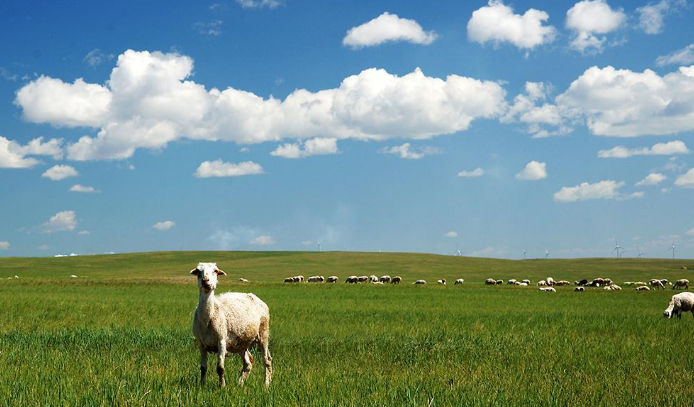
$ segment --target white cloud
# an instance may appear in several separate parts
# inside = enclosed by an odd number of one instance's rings
[[[444,233],[444,236],[450,238],[454,238],[458,236],[457,232],[451,231]]]
[[[474,11],[467,25],[467,33],[470,40],[484,44],[488,42],[498,45],[504,42],[508,42],[521,49],[531,50],[540,45],[552,42],[556,35],[556,29],[552,26],[546,26],[542,24],[550,18],[547,12],[530,8],[524,15],[514,14],[511,7],[504,5],[502,1],[490,0],[488,5]]]
[[[176,225],[176,223],[172,221],[168,220],[164,221],[163,221],[155,223],[155,224],[151,227],[160,231],[165,231],[170,229]]]
[[[220,160],[213,161],[206,161],[200,164],[194,175],[197,178],[222,177],[228,177],[263,174],[263,169],[261,165],[250,161],[242,162],[238,164],[230,163],[226,163]]]
[[[112,54],[106,54],[97,48],[92,50],[83,58],[83,62],[89,66],[95,68],[105,62],[113,60],[115,56]]]
[[[63,157],[62,143],[62,139],[54,139],[44,142],[42,137],[31,140],[27,145],[23,146],[13,140],[0,136],[0,168],[30,168],[40,163],[40,161],[33,158],[27,158],[26,155],[42,155],[53,156],[54,159],[59,159]]]
[[[45,244],[43,245],[41,245],[37,247],[37,250],[49,250],[49,246]]]
[[[380,69],[368,69],[344,79],[338,88],[310,92],[304,89],[297,89],[282,101],[272,97],[265,99],[252,93],[232,88],[206,90],[204,86],[189,80],[193,70],[193,59],[175,53],[139,52],[129,50],[118,57],[117,64],[105,86],[77,81],[71,84],[43,76],[19,89],[15,102],[23,109],[25,119],[38,123],[47,123],[57,126],[82,126],[99,128],[96,136],[84,136],[66,149],[71,160],[122,159],[131,157],[137,148],[161,149],[170,142],[184,137],[197,140],[228,141],[244,144],[291,139],[300,140],[318,137],[343,139],[382,140],[391,138],[422,139],[466,130],[474,119],[497,117],[505,108],[505,92],[499,83],[452,75],[444,79],[425,76],[420,69],[403,76],[397,76]]]
[[[485,173],[485,171],[481,168],[478,167],[471,171],[462,171],[458,173],[457,177],[467,178],[482,177]]]
[[[535,161],[531,161],[526,164],[524,169],[515,175],[516,180],[529,181],[534,181],[543,179],[547,177],[546,167],[546,163]]]
[[[337,139],[333,138],[314,138],[304,141],[306,142],[290,143],[286,143],[278,147],[270,153],[272,156],[276,156],[293,159],[299,158],[303,158],[316,155],[323,155],[338,154]]]
[[[662,77],[653,71],[647,69],[642,73],[616,69],[610,66],[604,68],[592,67],[588,69],[577,79],[572,82],[568,90],[555,99],[563,116],[578,120],[584,120],[590,131],[596,135],[606,136],[629,137],[645,135],[669,135],[694,130],[694,66],[688,68],[682,67],[676,72],[670,73]]]
[[[69,190],[72,192],[91,193],[96,193],[101,192],[90,186],[85,186],[77,184],[72,186]]]
[[[59,212],[42,225],[45,233],[52,233],[62,231],[71,231],[75,229],[77,225],[76,215],[74,211],[63,211]]]
[[[681,188],[694,188],[694,168],[692,168],[684,174],[680,175],[675,181],[675,185]]]
[[[266,7],[270,9],[273,9],[285,3],[281,0],[236,0],[236,2],[244,8],[262,8]]]
[[[217,19],[206,22],[197,22],[193,24],[193,28],[200,34],[207,35],[218,36],[222,34],[221,28],[223,24],[222,20]]]
[[[684,48],[673,52],[669,54],[658,57],[655,62],[657,66],[662,67],[668,65],[688,65],[694,63],[694,44],[690,44]]]
[[[13,74],[8,70],[5,68],[0,66],[0,78],[2,78],[9,81],[16,82],[17,80],[18,75],[17,74]]]
[[[557,106],[546,101],[552,89],[551,85],[540,82],[526,82],[525,87],[525,93],[516,96],[513,103],[500,119],[501,123],[507,123],[520,122],[527,125],[527,133],[532,134],[534,138],[543,138],[568,134],[572,130],[564,121]]]
[[[43,173],[42,177],[48,178],[53,181],[57,181],[62,180],[66,178],[78,176],[79,174],[76,169],[68,165],[57,165],[50,168]]]
[[[644,194],[641,192],[637,192],[627,195],[618,191],[626,184],[623,182],[618,182],[611,180],[605,180],[594,184],[590,184],[586,182],[574,187],[563,187],[553,195],[555,202],[571,202],[602,199],[609,200],[623,200],[635,198],[641,198]]]
[[[689,151],[683,141],[673,141],[666,143],[658,143],[649,148],[645,147],[630,149],[623,146],[617,146],[609,150],[602,150],[598,152],[598,157],[603,158],[628,158],[634,156],[659,155],[689,154]]]
[[[78,235],[82,236],[91,235],[91,232],[86,230],[82,230],[78,232]]]
[[[639,22],[638,27],[648,34],[652,35],[662,33],[664,26],[664,19],[665,15],[676,11],[681,7],[686,5],[686,0],[662,0],[657,3],[650,3],[645,6],[637,8],[636,10],[639,15]]]
[[[665,175],[657,173],[650,173],[643,179],[635,184],[635,186],[654,186],[659,184],[668,178]]]
[[[432,31],[425,32],[419,24],[414,20],[401,18],[394,14],[384,12],[382,15],[359,26],[351,28],[347,33],[343,40],[343,45],[356,49],[372,46],[376,46],[386,42],[390,42],[405,41],[417,44],[427,45],[433,42],[437,37],[436,33]]]
[[[602,52],[604,45],[607,40],[605,36],[599,37],[596,35],[610,33],[622,27],[626,20],[626,16],[622,9],[613,10],[605,0],[585,0],[575,4],[567,13],[566,27],[574,32],[574,38],[570,45],[571,48],[582,53],[591,52]]]
[[[442,149],[427,146],[423,147],[416,148],[412,148],[410,143],[405,143],[399,146],[385,147],[379,150],[379,153],[386,154],[390,154],[397,155],[403,159],[410,159],[417,160],[430,155],[440,154]]]
[[[249,243],[249,244],[254,245],[270,245],[275,244],[275,239],[271,236],[263,235],[253,238]]]
[[[10,245],[8,241],[0,241],[0,249],[3,250],[8,250],[10,246]]]

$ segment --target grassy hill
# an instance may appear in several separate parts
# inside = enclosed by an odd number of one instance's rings
[[[427,280],[465,278],[467,283],[481,283],[487,278],[505,279],[512,278],[527,278],[533,281],[551,276],[556,279],[574,280],[584,278],[609,277],[617,282],[625,280],[646,280],[652,278],[682,278],[687,276],[694,267],[694,260],[675,259],[591,258],[583,259],[507,260],[408,253],[304,252],[280,252],[180,251],[67,257],[59,258],[0,258],[0,279],[16,275],[25,278],[64,278],[72,274],[97,280],[140,279],[154,279],[171,282],[182,281],[192,281],[187,272],[201,261],[216,262],[234,280],[241,276],[255,282],[269,283],[280,282],[286,277],[296,275],[337,275],[343,280],[348,275],[401,275],[406,281],[423,278]],[[682,270],[683,265],[689,270]]]

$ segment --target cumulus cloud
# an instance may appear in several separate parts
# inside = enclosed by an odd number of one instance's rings
[[[662,33],[664,26],[664,17],[668,14],[675,12],[681,7],[686,5],[686,0],[662,0],[657,3],[650,3],[645,6],[637,8],[636,10],[639,15],[639,22],[638,27],[648,34],[652,35]]]
[[[77,184],[72,186],[69,190],[72,192],[91,193],[96,193],[101,192],[90,186],[85,186]]]
[[[266,7],[270,9],[274,9],[281,5],[285,4],[282,0],[235,0],[243,8],[264,8]]]
[[[249,244],[254,245],[270,245],[275,244],[275,239],[271,236],[264,235],[260,235],[250,240]]]
[[[413,148],[410,143],[405,143],[399,146],[385,147],[379,150],[379,153],[396,155],[403,159],[410,159],[417,160],[430,155],[441,154],[441,149],[433,147],[425,146],[426,147]]]
[[[525,87],[525,93],[516,96],[513,103],[499,120],[503,123],[510,123],[519,122],[527,125],[526,132],[533,135],[533,138],[543,138],[568,134],[573,130],[564,120],[557,105],[546,102],[552,89],[551,85],[540,82],[526,82]]]
[[[656,155],[665,155],[686,154],[690,153],[684,142],[680,141],[673,141],[666,143],[658,143],[649,148],[650,147],[645,147],[630,149],[623,146],[617,146],[609,150],[602,150],[598,152],[598,157],[603,158],[628,158],[633,156]]]
[[[681,188],[694,188],[694,168],[692,168],[684,174],[680,175],[675,181],[675,185]]]
[[[24,157],[27,155],[40,155],[51,156],[55,159],[59,159],[63,157],[62,139],[54,139],[44,142],[43,136],[32,140],[27,144],[23,146],[13,140],[0,136],[0,168],[30,168],[40,163],[37,159]]]
[[[609,33],[617,30],[622,27],[626,20],[626,15],[622,9],[613,10],[605,0],[585,0],[575,4],[567,13],[566,27],[574,32],[574,38],[570,45],[571,48],[582,53],[591,52],[601,53],[607,40],[604,35],[600,37],[599,35]]]
[[[92,68],[95,68],[100,65],[106,62],[113,60],[115,56],[112,54],[107,54],[103,52],[98,48],[92,50],[83,58],[83,62]]]
[[[43,173],[42,177],[51,179],[53,181],[57,181],[62,180],[66,178],[78,176],[79,174],[74,167],[67,165],[57,165],[50,168]]]
[[[643,179],[635,184],[635,186],[654,186],[659,184],[668,178],[664,175],[659,173],[650,173]]]
[[[164,221],[163,221],[155,223],[152,227],[153,228],[160,231],[165,231],[170,229],[175,226],[176,223],[172,221],[168,220]]]
[[[524,169],[515,175],[515,179],[523,181],[534,181],[543,179],[547,177],[546,167],[546,163],[535,161],[531,161],[526,164]]]
[[[290,159],[303,158],[316,155],[323,155],[338,154],[337,139],[333,138],[313,138],[304,142],[290,143],[286,143],[278,147],[270,153],[271,155]]]
[[[584,121],[593,134],[603,136],[631,137],[645,135],[669,135],[694,130],[694,67],[680,67],[678,71],[662,76],[648,69],[641,73],[628,70],[619,70],[609,66],[604,68],[592,67],[588,69],[578,78],[572,82],[568,90],[555,99],[563,116]]]
[[[263,169],[261,165],[250,161],[244,162],[238,164],[230,163],[226,163],[220,160],[216,160],[214,161],[206,161],[200,164],[194,175],[197,178],[222,177],[229,177],[249,175],[263,174]]]
[[[444,234],[444,236],[450,238],[454,238],[458,236],[458,234],[457,233],[453,231],[449,231]]]
[[[490,42],[496,45],[506,42],[513,44],[520,49],[531,50],[538,46],[552,42],[556,35],[556,29],[549,25],[543,25],[549,18],[548,13],[531,8],[522,15],[514,14],[511,7],[504,5],[502,1],[490,0],[488,5],[474,11],[467,25],[467,33],[470,40],[483,44]]]
[[[553,195],[554,201],[562,203],[571,202],[602,199],[607,200],[623,200],[635,198],[641,198],[644,194],[641,192],[635,192],[631,194],[624,194],[619,191],[625,184],[624,182],[618,182],[611,180],[605,180],[592,184],[585,182],[573,187],[563,187]]]
[[[45,233],[52,233],[62,231],[71,231],[75,229],[77,225],[76,215],[74,211],[63,211],[59,212],[42,225]]]
[[[381,69],[368,69],[344,79],[339,87],[315,92],[298,89],[281,101],[272,97],[266,99],[249,92],[233,88],[208,90],[189,79],[193,69],[193,59],[179,54],[128,50],[120,56],[106,85],[88,84],[80,79],[71,84],[43,76],[18,90],[15,103],[22,108],[25,119],[33,122],[64,126],[94,127],[98,129],[96,136],[85,135],[67,148],[68,158],[75,160],[118,159],[130,158],[137,148],[160,149],[172,141],[182,138],[217,141],[229,141],[245,144],[291,139],[300,140],[320,137],[341,139],[382,140],[391,138],[422,139],[466,130],[474,119],[496,117],[505,109],[505,92],[499,83],[452,75],[444,79],[425,76],[420,69],[403,76],[393,75]]]
[[[382,15],[359,26],[351,28],[347,33],[343,40],[343,45],[348,46],[354,49],[379,45],[388,42],[406,41],[417,44],[427,45],[433,42],[437,36],[434,31],[425,32],[422,28],[415,20],[397,17],[399,16],[385,12]]]
[[[478,167],[473,170],[469,171],[465,170],[458,173],[457,177],[467,178],[482,177],[485,173],[485,171],[481,168]]]
[[[694,44],[690,44],[684,48],[673,52],[669,54],[658,57],[655,62],[657,66],[662,67],[668,65],[688,65],[694,63]]]
[[[10,246],[10,245],[8,241],[0,241],[0,249],[3,250],[8,250]]]

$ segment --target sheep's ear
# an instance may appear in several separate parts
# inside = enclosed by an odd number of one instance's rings
[[[227,273],[222,270],[217,268],[216,271],[217,274],[220,275],[226,275]]]
[[[195,275],[199,275],[200,271],[196,268],[192,270],[191,269],[190,274]]]

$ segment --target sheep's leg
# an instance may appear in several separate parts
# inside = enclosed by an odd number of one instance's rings
[[[270,384],[272,377],[272,357],[269,350],[269,339],[266,334],[265,337],[260,341],[259,346],[262,355],[263,363],[265,367],[265,385],[267,388]]]
[[[224,367],[224,363],[226,352],[226,339],[219,340],[218,349],[218,356],[217,373],[219,377],[221,387],[224,387],[226,384],[224,376],[225,369]]]
[[[200,351],[200,377],[201,385],[205,385],[206,381],[207,363],[207,353],[205,348],[203,344],[201,342],[199,347]]]
[[[253,363],[253,358],[248,349],[242,353],[238,353],[243,362],[243,366],[238,379],[238,385],[243,386],[252,369]]]

